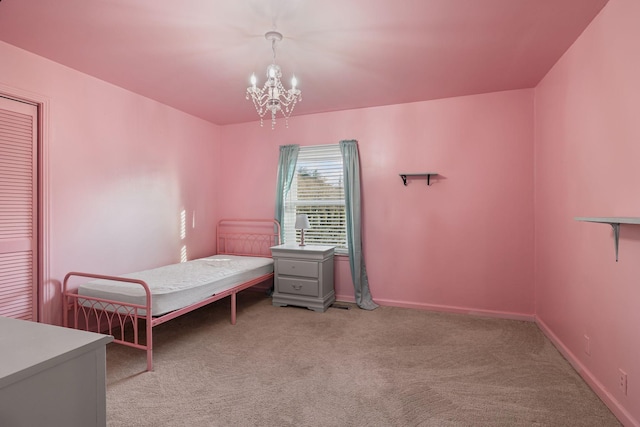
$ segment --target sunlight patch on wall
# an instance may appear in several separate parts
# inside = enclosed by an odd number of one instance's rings
[[[183,241],[186,237],[186,211],[182,209],[180,216],[180,237]]]
[[[186,210],[183,209],[180,214],[180,238],[181,240],[185,240],[186,236]],[[188,259],[187,252],[187,248],[186,244],[184,245],[183,245],[180,251],[180,262],[186,262]]]

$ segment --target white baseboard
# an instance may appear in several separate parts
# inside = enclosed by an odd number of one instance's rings
[[[376,303],[382,306],[389,306],[405,308],[410,308],[431,311],[435,311],[462,314],[485,317],[499,318],[513,320],[517,320],[534,322],[536,317],[532,314],[525,314],[512,312],[488,310],[451,306],[401,301],[380,299],[375,299]]]

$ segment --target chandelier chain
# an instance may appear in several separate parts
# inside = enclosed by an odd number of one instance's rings
[[[272,48],[273,60],[273,64],[275,64],[276,60],[276,46],[275,48],[276,42],[276,38],[272,39]]]

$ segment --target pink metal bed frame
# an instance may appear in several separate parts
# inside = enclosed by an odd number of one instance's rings
[[[232,287],[193,304],[157,317],[152,316],[152,296],[148,284],[143,280],[80,272],[70,272],[65,277],[63,283],[63,294],[64,302],[63,316],[64,326],[91,331],[104,333],[115,336],[113,342],[147,351],[147,371],[153,370],[153,362],[152,353],[153,349],[152,328],[189,312],[231,295],[231,324],[236,324],[236,293],[272,278],[274,273],[268,273]],[[276,220],[248,219],[224,219],[219,221],[216,228],[217,242],[217,254],[271,257],[270,247],[279,244],[280,226]],[[137,284],[144,288],[146,295],[146,305],[133,304],[93,297],[78,295],[76,289],[68,289],[69,282],[72,277],[88,279],[103,279]],[[139,326],[143,319],[145,324],[146,338],[143,344],[139,332]],[[125,336],[126,325],[132,326],[133,334]],[[69,316],[72,315],[71,326]]]

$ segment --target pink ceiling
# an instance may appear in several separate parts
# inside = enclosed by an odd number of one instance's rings
[[[244,100],[250,74],[255,71],[260,79],[271,60],[271,49],[263,34],[275,26],[285,37],[277,47],[277,60],[287,81],[294,72],[304,96],[293,115],[409,102],[489,92],[534,87],[603,7],[606,0],[172,0],[0,0],[0,40],[19,47],[218,124],[226,124],[258,120],[250,101]]]

